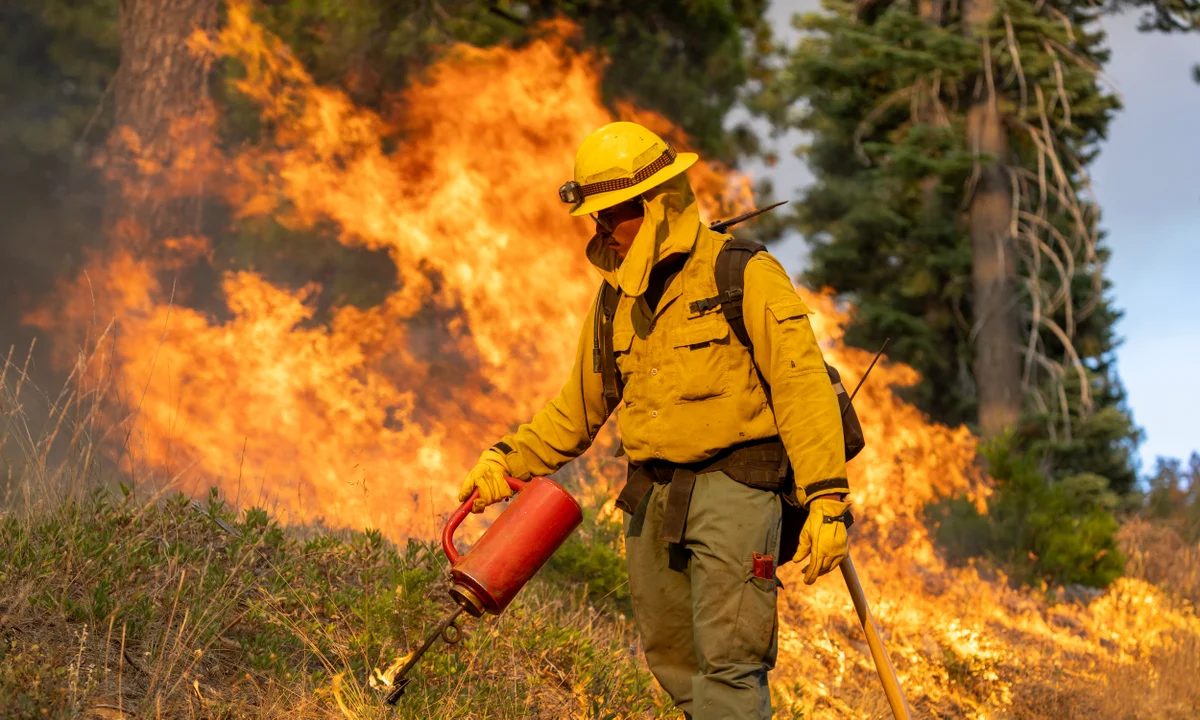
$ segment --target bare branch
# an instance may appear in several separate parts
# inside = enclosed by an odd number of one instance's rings
[[[1057,90],[1056,98],[1063,103],[1064,121],[1067,126],[1071,126],[1071,110],[1069,98],[1065,90],[1062,68],[1057,54],[1048,42],[1044,42],[1043,46],[1052,59]],[[1046,111],[1043,109],[1042,115],[1045,123]]]
[[[1092,401],[1089,381],[1086,370],[1071,340],[1059,325],[1051,319],[1043,317],[1042,325],[1052,332],[1060,341],[1064,347],[1065,354],[1079,377],[1081,385],[1080,393],[1081,397],[1081,414],[1088,414],[1092,408]]]
[[[855,154],[866,167],[871,165],[870,159],[866,155],[862,145],[862,137],[871,130],[875,122],[889,109],[898,102],[913,94],[915,86],[910,86],[896,91],[891,94],[883,100],[860,123],[856,129],[854,136]]]
[[[1004,18],[1008,40],[1008,44],[1019,84],[1021,98],[1018,113],[1024,115],[1027,105],[1027,96],[1026,79],[1022,67],[1020,56],[1019,46],[1016,39],[1010,16],[1008,13],[1004,13]]]
[[[1029,394],[1038,410],[1047,417],[1047,431],[1050,441],[1057,442],[1057,429],[1052,414],[1047,405],[1040,391],[1034,388]]]
[[[1065,296],[1065,301],[1069,304],[1071,300],[1070,289],[1070,281],[1074,276],[1074,259],[1072,254],[1066,252],[1066,263],[1034,232],[1024,235],[1044,251],[1056,268],[1063,283],[1059,293]],[[1065,241],[1061,234],[1045,218],[1022,210],[1021,219],[1047,230],[1052,236]],[[1056,298],[1055,305],[1063,300]]]

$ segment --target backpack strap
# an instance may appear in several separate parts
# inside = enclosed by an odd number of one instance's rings
[[[620,297],[620,291],[603,280],[597,298],[593,337],[593,372],[601,374],[605,401],[610,414],[620,402],[623,391],[623,385],[616,366],[613,331],[613,322]]]
[[[719,297],[725,298],[721,305],[722,312],[734,333],[746,348],[751,349],[751,342],[748,335],[743,315],[744,276],[746,267],[755,254],[766,250],[766,246],[760,243],[735,238],[727,242],[718,255],[715,266],[715,276]]]
[[[726,242],[718,253],[714,270],[718,295],[693,303],[693,310],[702,310],[719,305],[726,320],[734,334],[751,355],[751,361],[766,396],[767,402],[774,412],[770,386],[753,358],[752,343],[745,325],[743,310],[744,282],[745,270],[750,260],[758,253],[766,250],[766,246],[761,243],[734,238]],[[785,451],[779,462],[776,482],[781,486],[785,485],[789,470],[789,460]]]
[[[767,249],[760,243],[736,239],[729,240],[718,253],[714,271],[719,295],[692,303],[692,311],[699,312],[719,305],[734,334],[745,347],[752,352],[752,344],[747,331],[743,314],[744,274],[749,261],[758,253]],[[860,422],[836,368],[825,362],[826,370],[838,396],[844,435],[846,459],[852,459],[864,448],[865,442]],[[767,397],[768,404],[772,405],[770,386],[755,362],[755,369]],[[785,470],[787,462],[785,458],[781,473]]]

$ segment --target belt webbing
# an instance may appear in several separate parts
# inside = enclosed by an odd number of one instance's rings
[[[697,475],[695,472],[682,467],[676,467],[669,484],[667,504],[663,515],[661,538],[665,543],[681,543]]]
[[[638,466],[631,465],[629,477],[616,502],[617,506],[631,515],[635,513],[642,500],[653,484],[669,484],[667,506],[664,511],[661,539],[668,543],[681,543],[686,524],[686,520],[697,475],[721,470],[737,482],[766,491],[783,492],[788,474],[787,456],[782,442],[776,437],[765,441],[757,441],[728,449],[707,460],[684,465],[655,461]]]

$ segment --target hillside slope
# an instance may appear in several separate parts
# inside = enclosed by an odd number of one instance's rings
[[[259,508],[235,516],[214,496],[203,506],[181,495],[145,503],[100,490],[33,516],[5,515],[0,529],[0,718],[138,717],[269,718],[609,718],[655,714],[664,705],[639,657],[630,624],[612,603],[589,604],[586,587],[535,579],[502,617],[463,621],[466,638],[454,647],[439,642],[412,674],[414,681],[394,712],[384,704],[380,671],[414,647],[450,607],[441,548],[414,540],[399,548],[378,534],[280,528]]]

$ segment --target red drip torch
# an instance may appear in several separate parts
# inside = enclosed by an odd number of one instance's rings
[[[451,564],[452,587],[450,594],[459,607],[443,620],[392,679],[392,689],[385,701],[392,706],[396,703],[411,681],[406,675],[440,636],[450,645],[462,639],[456,620],[464,611],[477,618],[486,612],[499,616],[523,587],[582,522],[581,507],[562,487],[546,477],[536,477],[527,483],[507,476],[506,480],[515,494],[515,498],[465,555],[460,556],[453,542],[453,534],[469,513],[478,494],[478,489],[451,515],[442,533],[443,549]]]

